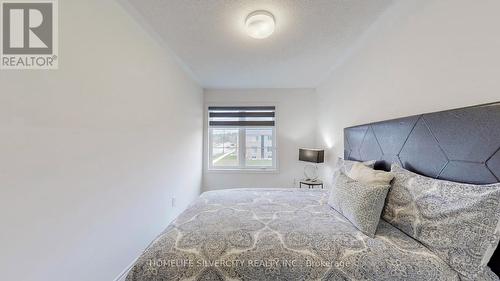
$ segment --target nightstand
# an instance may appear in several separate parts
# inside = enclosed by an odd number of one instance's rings
[[[322,190],[324,187],[323,182],[321,180],[311,181],[305,180],[301,180],[299,184],[299,187],[302,188],[302,185],[305,185],[309,187],[310,188],[314,188],[316,186],[321,186]]]

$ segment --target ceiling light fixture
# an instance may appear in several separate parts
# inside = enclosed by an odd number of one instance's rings
[[[258,10],[253,12],[248,15],[245,21],[246,28],[247,30],[247,34],[251,37],[257,39],[263,39],[268,37],[274,32],[275,28],[275,20],[274,16],[270,12],[262,10]]]

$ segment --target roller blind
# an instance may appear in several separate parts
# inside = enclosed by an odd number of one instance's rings
[[[214,127],[235,127],[233,126],[241,127],[250,126],[259,127],[271,127],[275,126],[275,106],[249,106],[241,107],[219,106],[208,107],[209,115],[209,126]]]

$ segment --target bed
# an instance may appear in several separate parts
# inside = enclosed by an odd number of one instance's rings
[[[161,234],[152,243],[133,266],[127,277],[127,281],[158,280],[464,280],[442,260],[418,242],[383,220],[379,223],[376,235],[371,238],[358,231],[352,224],[327,204],[328,190],[304,190],[296,189],[235,189],[205,192]],[[500,103],[492,104],[410,117],[353,127],[345,129],[345,158],[360,161],[378,159],[377,168],[386,169],[392,163],[398,163],[405,168],[427,176],[463,182],[482,183],[498,182],[500,162],[496,163],[497,153],[500,160]],[[496,252],[488,267],[476,280],[500,280],[491,269],[497,271]]]
[[[226,190],[205,192],[160,235],[139,259],[129,274],[127,280],[294,280],[460,280],[457,274],[442,261],[423,246],[383,220],[379,224],[376,236],[372,239],[358,231],[352,224],[326,204],[328,192],[323,190],[287,189],[232,189]],[[489,270],[482,280],[497,280]]]

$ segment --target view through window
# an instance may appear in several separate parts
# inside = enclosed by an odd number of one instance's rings
[[[276,169],[275,123],[275,107],[265,106],[259,107],[209,107],[209,168],[214,169]]]

